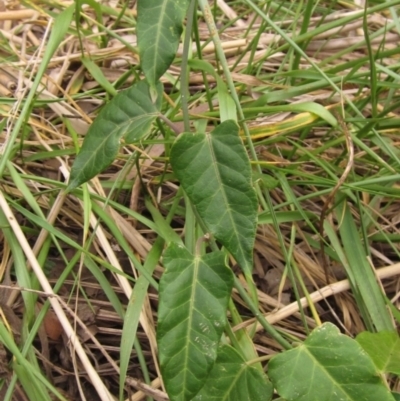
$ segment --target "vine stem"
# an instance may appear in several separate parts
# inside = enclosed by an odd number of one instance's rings
[[[249,308],[261,325],[271,336],[274,339],[286,350],[292,349],[291,344],[286,340],[283,337],[265,318],[264,316],[259,310],[256,304],[252,300],[247,293],[241,284],[239,279],[234,275],[234,283],[235,287],[239,293],[242,298],[246,303]]]
[[[182,110],[184,126],[184,131],[189,132],[190,130],[189,110],[188,103],[188,92],[189,94],[188,82],[189,70],[188,63],[192,29],[196,2],[196,0],[191,0],[187,13],[187,18],[186,27],[183,46],[183,51],[181,67],[181,96]]]
[[[208,28],[215,46],[216,51],[220,62],[223,69],[226,81],[236,106],[239,119],[241,125],[245,134],[246,140],[253,160],[257,161],[257,156],[251,137],[249,129],[244,121],[245,119],[232,77],[222,46],[210,7],[207,0],[197,0],[202,11]],[[258,172],[261,173],[261,166],[256,165]]]
[[[242,126],[252,159],[257,162],[257,156],[249,130],[247,126],[242,108],[240,102],[222,46],[209,4],[207,0],[198,0],[198,3],[203,13],[206,23],[215,46],[216,52],[224,72],[225,78],[231,94],[236,106],[240,124]],[[235,286],[242,298],[247,304],[254,315],[266,331],[281,345],[286,349],[291,349],[292,347],[264,317],[260,312],[257,305],[257,291],[250,271],[247,268],[244,272],[249,288],[250,293],[256,302],[254,302],[241,285],[240,281],[235,276]],[[257,182],[254,182],[255,188],[262,200],[262,195]],[[256,165],[258,173],[262,173],[260,165]],[[272,207],[272,202],[268,202],[271,209]]]
[[[245,122],[245,118],[229,67],[222,46],[210,7],[207,0],[197,0],[202,12],[216,50],[217,55],[223,69],[224,75],[232,97],[236,106],[239,120],[245,134],[246,140],[253,160],[258,161],[257,156],[251,137],[250,132]],[[258,302],[257,289],[253,280],[252,273],[252,267],[247,264],[245,266],[241,266],[248,285],[249,292],[257,305]],[[263,199],[260,189],[257,182],[253,184],[260,199]],[[260,165],[256,164],[257,173],[261,174],[262,172]]]

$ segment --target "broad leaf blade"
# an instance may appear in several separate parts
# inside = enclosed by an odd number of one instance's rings
[[[189,0],[138,0],[137,9],[137,37],[142,70],[151,86],[155,85],[171,64],[177,51],[182,30],[183,21],[189,4]]]
[[[221,124],[210,134],[192,134],[186,133],[181,135],[172,147],[170,161],[175,173],[188,196],[211,234],[226,247],[243,269],[252,270],[252,254],[256,229],[257,209],[257,201],[254,189],[251,185],[251,170],[249,160],[238,134],[238,127],[235,122],[228,120]]]
[[[393,373],[400,376],[400,339],[397,333],[393,332],[381,332],[377,333],[363,332],[357,336],[356,340],[369,355],[379,370],[384,373]]]
[[[150,129],[152,122],[158,115],[161,107],[162,93],[163,88],[161,83],[157,85],[157,98],[154,103],[151,99],[149,86],[145,81],[141,81],[130,88],[121,92],[113,98],[113,100],[103,108],[94,122],[91,126],[85,138],[81,149],[72,167],[70,181],[67,189],[70,190],[89,180],[99,173],[113,162],[117,155],[120,145],[120,141],[124,136],[127,143],[132,143],[141,139]]]
[[[235,349],[228,345],[224,345],[219,348],[216,362],[205,385],[193,401],[199,401],[203,400],[212,401],[270,401],[273,391],[272,385],[268,380],[266,376],[257,369],[247,364]]]
[[[269,376],[280,396],[290,401],[331,401],[335,400],[350,401],[393,401],[393,398],[383,382],[370,358],[356,341],[340,333],[338,329],[332,323],[326,323],[313,331],[303,345],[278,355],[269,362]]]
[[[214,252],[200,257],[196,257],[189,253],[183,246],[172,243],[167,249],[164,255],[164,263],[166,270],[161,278],[159,287],[160,295],[157,333],[161,370],[166,388],[171,401],[180,401],[191,400],[196,393],[201,389],[216,359],[218,344],[226,323],[226,310],[233,283],[233,275],[226,265],[223,252]]]

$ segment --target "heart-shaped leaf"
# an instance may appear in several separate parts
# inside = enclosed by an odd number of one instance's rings
[[[269,401],[272,397],[273,389],[272,385],[264,374],[257,369],[248,365],[239,353],[229,345],[224,345],[219,348],[216,362],[203,388],[192,401],[199,401],[203,400],[212,401]]]
[[[174,59],[179,43],[184,18],[189,4],[189,0],[138,0],[137,9],[137,34],[139,51],[142,69],[150,85],[154,86],[159,79],[166,71]]]
[[[170,161],[174,171],[185,191],[211,234],[226,247],[243,269],[252,270],[252,255],[256,229],[257,209],[257,201],[254,189],[251,184],[251,172],[250,163],[244,147],[239,137],[237,124],[230,119],[221,124],[211,133],[182,134],[172,147]]]
[[[172,243],[165,252],[163,261],[166,269],[160,281],[159,290],[159,302],[157,335],[162,376],[171,401],[189,401],[202,387],[216,359],[218,344],[226,323],[226,310],[233,283],[233,277],[230,269],[226,266],[224,252],[215,252],[201,256],[194,256],[185,248],[181,245]]]
[[[119,151],[121,138],[125,138],[126,143],[132,143],[140,140],[150,130],[153,120],[158,116],[161,105],[163,88],[161,82],[157,86],[157,97],[153,103],[150,93],[150,87],[145,81],[141,81],[128,89],[121,92],[114,97],[111,102],[103,108],[90,128],[85,138],[81,149],[72,167],[68,191],[89,180],[99,173],[113,162]]]
[[[386,401],[394,401],[393,397],[383,381],[369,356],[356,341],[340,333],[337,327],[330,323],[326,323],[313,331],[302,345],[294,349],[282,353],[274,357],[268,365],[268,374],[280,396],[289,401]]]

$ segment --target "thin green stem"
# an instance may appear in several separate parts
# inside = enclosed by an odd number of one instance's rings
[[[207,0],[199,0],[199,4],[202,11],[211,36],[214,43],[217,55],[223,69],[224,75],[226,80],[232,97],[237,108],[238,116],[244,132],[251,155],[253,160],[257,160],[257,156],[251,137],[249,129],[244,121],[245,119],[241,104],[232,77],[222,46],[214,20]],[[256,165],[256,169],[261,173],[261,168]]]
[[[234,280],[234,285],[237,290],[242,298],[249,308],[255,317],[266,331],[270,334],[272,338],[276,340],[283,348],[288,350],[292,348],[291,344],[283,338],[275,328],[268,322],[250,297],[245,290],[238,279],[235,275]]]
[[[180,87],[181,92],[182,114],[183,114],[184,128],[186,132],[190,132],[190,122],[188,102],[189,90],[189,86],[188,81],[190,69],[188,64],[189,54],[191,54],[191,50],[190,50],[193,22],[195,10],[196,0],[191,0],[188,10],[187,14],[187,18],[186,27],[183,46],[183,51],[181,67],[181,89]]]

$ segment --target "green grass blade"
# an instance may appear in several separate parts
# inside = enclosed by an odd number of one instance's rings
[[[7,219],[3,211],[0,208],[0,226],[4,235],[5,240],[10,248],[14,261],[15,272],[17,279],[18,285],[24,288],[32,288],[32,281],[27,267],[24,253],[14,233],[9,226]],[[24,300],[25,308],[25,315],[30,322],[34,317],[34,310],[36,302],[36,295],[30,292],[23,292],[22,296]]]
[[[393,323],[390,315],[385,303],[384,297],[373,272],[371,266],[368,262],[366,253],[360,239],[360,235],[357,229],[352,215],[346,203],[342,202],[336,209],[337,218],[341,223],[339,229],[345,254],[348,261],[348,266],[351,272],[355,285],[363,303],[377,331],[390,331],[394,330]]]
[[[34,368],[31,364],[21,353],[10,334],[3,323],[0,321],[0,339],[1,341],[13,355],[15,359],[15,363],[21,365],[19,366],[25,368],[19,372],[23,375],[22,380],[25,382],[22,384],[28,384],[28,381],[38,384],[35,387],[35,394],[39,395],[43,398],[37,398],[37,400],[49,400],[51,399],[48,394],[44,389],[45,387],[49,390],[61,400],[66,401],[65,397],[62,396],[46,379],[43,375]]]
[[[94,261],[88,255],[84,255],[84,264],[97,280],[102,290],[109,300],[114,309],[121,318],[123,318],[125,312],[122,306],[121,302],[115,292],[112,288],[108,279]]]
[[[48,393],[45,389],[41,384],[32,374],[30,369],[26,369],[23,365],[19,365],[18,363],[14,363],[12,367],[17,375],[20,382],[26,393],[29,397],[29,401],[52,401]]]
[[[136,282],[131,295],[127,308],[124,320],[121,339],[120,364],[120,400],[123,400],[123,394],[125,383],[126,375],[134,342],[136,337],[140,316],[147,295],[149,284],[148,280],[144,276],[140,276]],[[143,268],[151,274],[154,270],[161,256],[163,250],[164,242],[163,238],[158,238],[154,244],[146,259],[146,261]]]
[[[218,101],[220,110],[220,118],[221,122],[228,120],[232,120],[237,121],[237,114],[236,107],[235,103],[229,93],[226,85],[222,78],[217,73],[212,65],[206,61],[202,60],[189,60],[188,62],[193,70],[201,70],[214,77],[217,83]]]
[[[74,3],[59,14],[59,16],[54,21],[53,26],[49,40],[45,48],[43,58],[40,64],[30,91],[26,99],[20,115],[16,122],[14,127],[8,140],[2,156],[0,158],[0,177],[2,177],[7,162],[9,158],[17,138],[21,131],[22,125],[27,118],[31,108],[31,104],[36,94],[42,78],[53,55],[62,41],[63,41],[71,23],[75,7]]]
[[[81,60],[84,65],[88,71],[97,82],[112,96],[116,96],[118,93],[117,91],[114,87],[107,79],[97,64],[92,60],[86,57],[82,57]]]

